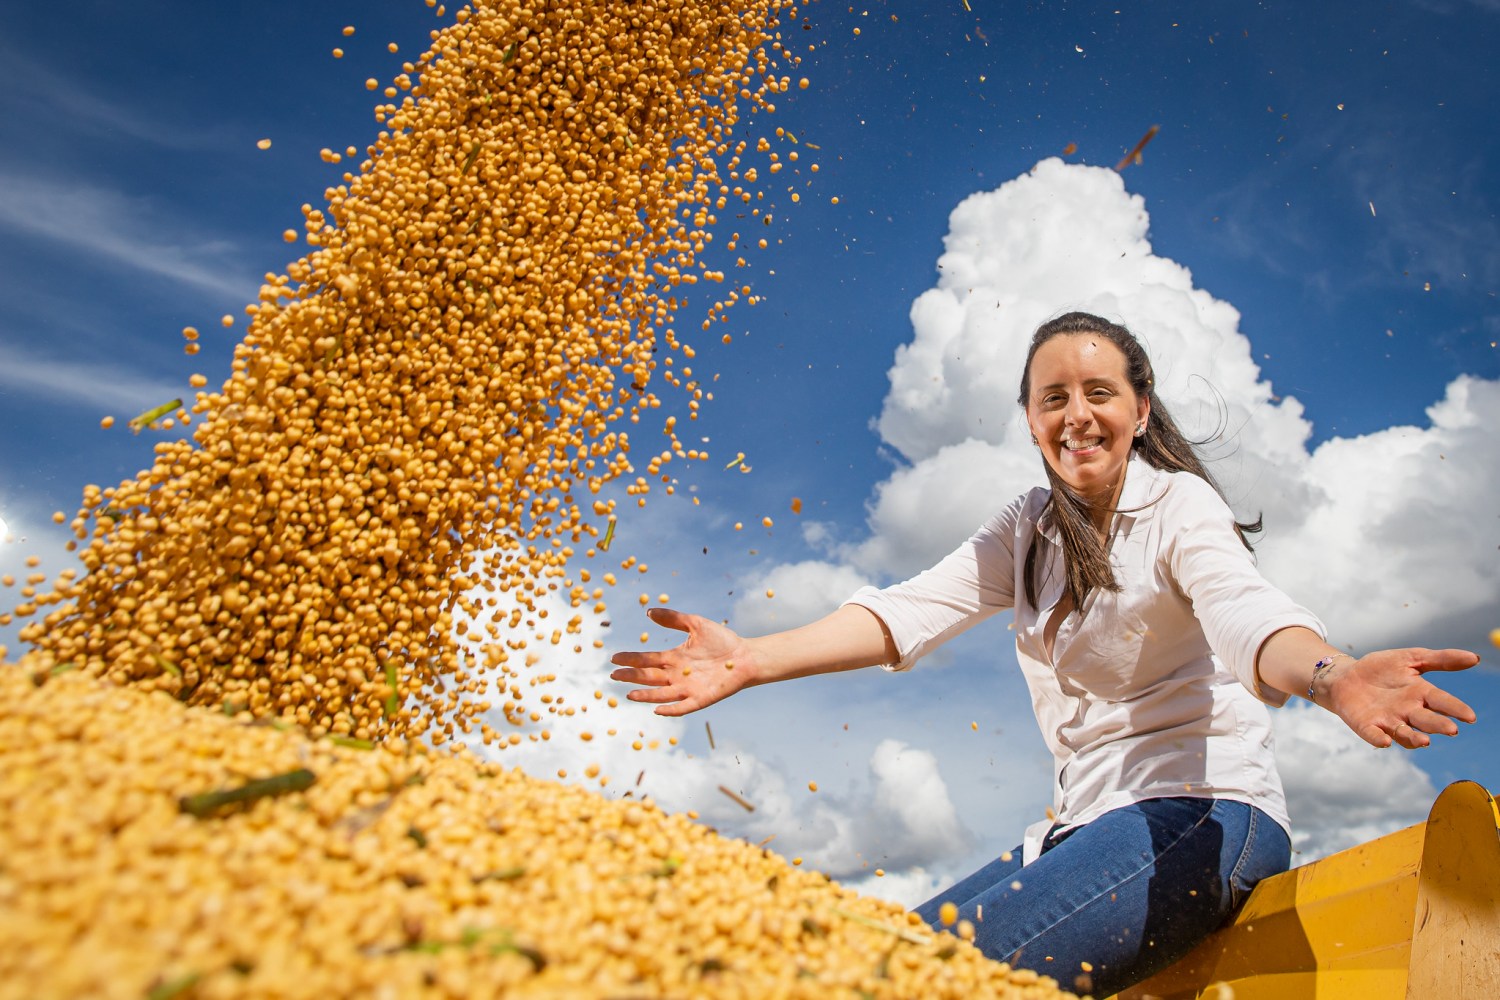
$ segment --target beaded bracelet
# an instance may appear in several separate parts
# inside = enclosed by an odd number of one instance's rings
[[[1352,658],[1348,653],[1336,652],[1322,658],[1315,663],[1307,694],[1308,700],[1316,704],[1315,689],[1316,684],[1324,672],[1331,668],[1335,660],[1340,656]]]

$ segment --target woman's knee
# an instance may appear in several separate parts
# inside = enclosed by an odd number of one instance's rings
[[[1009,882],[1022,863],[1022,849],[1018,846],[1012,850],[1003,852],[988,864],[939,893],[913,910],[923,921],[936,928],[941,928],[940,914],[942,903],[951,902],[962,912],[973,907],[975,898],[982,896],[997,885]]]

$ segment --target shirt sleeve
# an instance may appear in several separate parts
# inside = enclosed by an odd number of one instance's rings
[[[1163,502],[1173,522],[1166,555],[1174,581],[1191,603],[1212,650],[1248,690],[1270,705],[1281,707],[1290,696],[1261,682],[1256,671],[1256,660],[1260,647],[1275,631],[1301,625],[1325,638],[1326,629],[1318,618],[1264,579],[1235,530],[1233,512],[1208,483],[1196,476],[1180,473],[1172,477],[1175,485]]]
[[[862,606],[880,618],[890,632],[900,659],[884,667],[890,671],[909,670],[923,655],[991,615],[1014,605],[1016,531],[1026,498],[1022,496],[1005,508],[938,564],[907,581],[882,589],[863,587],[844,603]]]

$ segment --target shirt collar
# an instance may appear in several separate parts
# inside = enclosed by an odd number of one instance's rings
[[[1133,449],[1127,463],[1124,482],[1117,506],[1119,517],[1128,518],[1135,522],[1144,522],[1154,516],[1156,502],[1165,491],[1167,473],[1157,469],[1139,455]],[[1052,519],[1050,510],[1037,520],[1037,531],[1060,548],[1061,540]]]
[[[1145,521],[1154,516],[1156,503],[1166,490],[1167,473],[1154,467],[1133,450],[1126,467],[1126,477],[1117,506],[1120,516],[1131,518],[1136,521]]]

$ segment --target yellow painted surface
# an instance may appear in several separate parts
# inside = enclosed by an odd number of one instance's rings
[[[1120,996],[1119,1000],[1398,1000],[1465,1000],[1496,996],[1500,983],[1500,813],[1490,792],[1470,781],[1449,786],[1438,798],[1427,821],[1261,882],[1233,920],[1180,962]]]
[[[1496,800],[1477,784],[1466,782],[1451,786],[1439,798],[1428,821],[1416,909],[1407,998],[1411,1000],[1478,1000],[1500,995],[1500,853],[1496,833],[1500,818]]]

